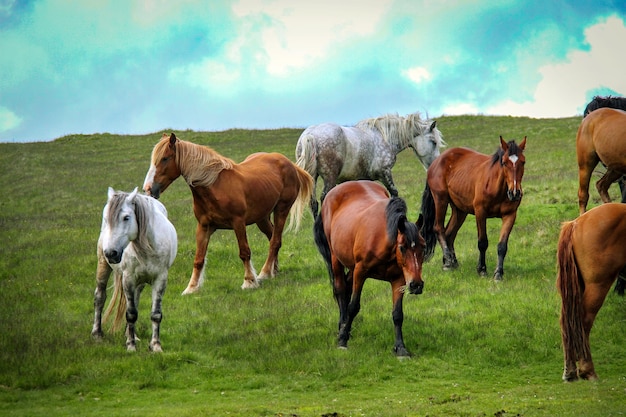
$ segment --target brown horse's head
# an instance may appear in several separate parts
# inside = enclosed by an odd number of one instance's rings
[[[161,192],[165,190],[173,181],[181,175],[180,169],[176,160],[176,147],[178,139],[172,132],[170,135],[164,134],[159,142],[155,146],[152,153],[150,167],[145,179],[143,187],[146,194],[158,199]]]
[[[421,294],[423,291],[424,283],[422,277],[422,268],[424,257],[425,242],[419,232],[421,217],[417,224],[409,222],[405,215],[406,211],[406,204],[401,198],[391,198],[386,209],[388,231],[391,235],[395,234],[395,253],[397,265],[401,268],[405,281],[405,288],[412,294]]]
[[[517,201],[521,200],[523,193],[521,184],[524,172],[525,158],[523,152],[525,148],[526,141],[526,137],[518,144],[513,141],[505,142],[501,135],[500,137],[501,147],[496,154],[500,162],[505,177],[507,189],[507,196],[510,201]]]

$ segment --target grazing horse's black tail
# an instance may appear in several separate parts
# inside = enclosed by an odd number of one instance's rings
[[[425,241],[426,246],[424,252],[424,260],[427,261],[433,256],[437,242],[437,238],[434,231],[435,213],[435,206],[433,196],[428,184],[427,182],[422,197],[421,211],[423,218],[423,223],[420,232]]]
[[[314,240],[316,244],[317,248],[319,252],[322,256],[326,264],[329,275],[330,276],[331,284],[333,283],[333,276],[331,260],[331,252],[329,244],[326,235],[325,235],[322,217],[322,213],[320,212],[315,219],[313,230]]]

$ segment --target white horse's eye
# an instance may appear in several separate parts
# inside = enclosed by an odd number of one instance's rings
[[[128,221],[130,220],[130,216],[129,215],[125,215],[127,216],[124,216],[123,221],[127,222]]]

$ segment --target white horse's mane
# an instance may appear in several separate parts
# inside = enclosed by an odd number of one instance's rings
[[[427,120],[421,119],[419,112],[415,112],[404,117],[397,114],[390,114],[373,118],[365,119],[357,123],[355,127],[379,130],[385,142],[395,145],[400,145],[400,147],[405,148],[410,144],[414,137],[419,134],[423,134],[429,129],[432,122]],[[440,132],[435,128],[436,133],[435,136],[438,146],[445,145]]]
[[[151,208],[149,205],[149,197],[138,194],[134,200],[134,211],[138,227],[138,236],[132,243],[138,256],[143,259],[152,253],[154,250],[147,236],[148,228],[148,212]],[[119,214],[129,194],[125,192],[116,191],[109,200],[108,205],[107,221],[110,228],[114,228],[118,222]]]

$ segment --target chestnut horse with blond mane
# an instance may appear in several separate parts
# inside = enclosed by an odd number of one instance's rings
[[[590,332],[597,314],[602,306],[606,296],[618,275],[626,266],[626,204],[616,203],[609,203],[593,208],[574,220],[563,224],[559,239],[557,253],[558,266],[557,285],[562,301],[560,320],[564,358],[564,366],[563,381],[572,381],[578,378],[596,380],[597,376],[592,359],[589,341]]]
[[[196,234],[197,245],[192,276],[183,294],[195,293],[202,284],[204,274],[205,258],[210,237],[218,229],[233,230],[238,240],[239,256],[243,263],[245,271],[242,289],[259,287],[259,280],[274,276],[278,270],[278,253],[282,243],[282,235],[288,216],[290,216],[289,228],[298,229],[304,209],[308,206],[313,185],[312,177],[282,154],[276,153],[254,153],[238,164],[208,147],[181,140],[173,134],[165,134],[153,149],[150,167],[143,186],[146,193],[156,198],[177,178],[182,175],[192,191],[194,213],[198,222]],[[251,262],[251,251],[247,240],[246,226],[255,223],[270,241],[268,257],[258,277]]]

